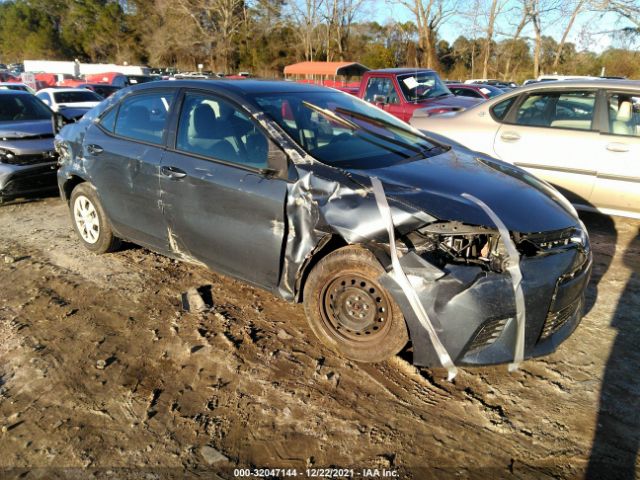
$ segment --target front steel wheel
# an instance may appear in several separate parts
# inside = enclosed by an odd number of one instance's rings
[[[350,359],[363,362],[379,362],[395,355],[405,346],[408,340],[408,334],[403,316],[398,306],[386,290],[377,280],[385,272],[375,257],[368,251],[360,247],[350,246],[333,252],[319,262],[310,273],[304,288],[304,302],[306,315],[311,328],[322,343]]]

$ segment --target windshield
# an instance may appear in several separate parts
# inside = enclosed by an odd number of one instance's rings
[[[367,169],[380,168],[401,162],[421,158],[425,158],[434,145],[417,130],[383,111],[349,94],[338,92],[304,92],[298,93],[260,94],[254,96],[255,102],[295,140],[300,147],[315,158],[327,164],[343,168]]]
[[[398,82],[407,101],[412,102],[419,102],[429,99],[451,95],[450,91],[435,72],[426,72],[425,71],[408,74],[398,76]]]
[[[82,90],[78,89],[77,91],[73,91],[55,92],[54,94],[55,102],[59,104],[62,103],[71,103],[90,102],[94,102],[99,101],[102,99],[93,92],[88,90]]]
[[[499,88],[489,85],[482,85],[480,86],[479,87],[481,92],[482,92],[490,98],[492,98],[500,95],[504,93],[504,91]]]
[[[0,122],[24,121],[33,120],[40,120],[51,119],[52,113],[40,100],[30,94],[2,94],[0,97]]]

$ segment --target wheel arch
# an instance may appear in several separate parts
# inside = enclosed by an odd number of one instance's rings
[[[347,247],[359,247],[371,252],[385,269],[390,263],[390,258],[387,247],[373,243],[366,244],[362,243],[349,244],[342,236],[335,234],[328,234],[322,238],[316,247],[302,264],[298,271],[296,278],[296,282],[295,301],[299,303],[304,300],[303,295],[305,284],[310,273],[313,269],[324,257],[337,250]]]
[[[84,178],[75,174],[68,177],[64,183],[62,188],[63,198],[68,204],[70,201],[72,192],[76,186],[82,183],[89,182]]]

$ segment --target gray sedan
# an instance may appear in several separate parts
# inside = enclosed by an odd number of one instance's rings
[[[415,127],[454,141],[469,148],[522,167],[557,187],[580,209],[640,218],[640,99],[640,81],[598,81],[553,82],[532,85],[488,101],[463,112],[423,118],[418,111],[409,122]]]

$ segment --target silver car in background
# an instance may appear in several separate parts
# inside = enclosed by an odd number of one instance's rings
[[[415,127],[456,142],[470,149],[490,155],[523,168],[554,185],[580,209],[640,218],[640,82],[619,80],[590,80],[554,82],[530,85],[475,106],[462,112],[423,118],[418,110],[409,122]]]

